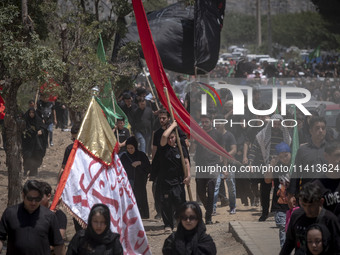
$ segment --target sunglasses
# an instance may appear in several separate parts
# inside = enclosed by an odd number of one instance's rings
[[[26,199],[31,202],[33,201],[38,202],[39,202],[43,199],[40,197],[36,197],[26,196]]]
[[[193,215],[187,216],[183,215],[185,216],[181,216],[181,220],[188,221],[186,220],[192,221],[197,220],[197,217]]]

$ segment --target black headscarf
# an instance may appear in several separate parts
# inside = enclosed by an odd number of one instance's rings
[[[318,229],[322,234],[322,242],[323,250],[321,254],[320,252],[320,255],[333,254],[335,254],[335,251],[331,251],[331,236],[330,232],[326,226],[322,224],[316,223],[311,225],[310,225],[306,231],[306,237],[305,235],[306,245],[307,245],[307,234],[309,230],[314,229]],[[309,250],[307,246],[306,248],[307,253],[305,254],[310,255],[312,254]]]
[[[104,204],[95,204],[91,209],[88,220],[88,225],[85,234],[87,238],[93,241],[97,244],[109,244],[114,238],[114,234],[110,229],[110,212],[108,207]],[[102,234],[98,235],[94,230],[92,227],[91,220],[92,222],[92,218],[97,212],[101,212],[99,213],[104,216],[105,220],[106,227]]]
[[[132,136],[128,138],[127,138],[126,142],[126,146],[129,145],[131,145],[135,147],[135,151],[138,151],[138,143],[135,137],[136,136]]]
[[[191,208],[196,214],[198,222],[197,226],[191,230],[186,230],[183,226],[180,219],[175,236],[175,246],[177,254],[186,254],[184,255],[191,254],[216,254],[216,247],[211,237],[206,234],[206,227],[203,221],[202,216],[202,212],[198,203],[194,202],[185,202],[179,209],[177,213],[177,218],[180,218],[181,215],[184,214],[186,209]]]
[[[42,120],[37,114],[36,110],[33,108],[29,108],[29,109],[24,115],[24,119],[26,123],[26,128],[32,128],[33,125],[35,129],[35,131],[37,131],[43,127],[44,125]],[[32,119],[29,114],[32,110],[34,112],[34,116]]]

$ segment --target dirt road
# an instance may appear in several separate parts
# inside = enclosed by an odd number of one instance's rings
[[[207,231],[213,238],[217,247],[218,254],[225,255],[242,255],[247,253],[243,246],[235,240],[229,232],[228,225],[230,221],[257,221],[260,215],[260,208],[240,205],[240,201],[238,198],[237,203],[237,213],[234,215],[230,215],[228,211],[230,207],[217,207],[217,216],[213,216],[213,222],[217,221],[218,223],[207,226]],[[57,183],[57,174],[61,166],[64,150],[71,142],[70,133],[68,132],[63,132],[59,129],[54,131],[54,147],[47,148],[47,152],[42,165],[39,170],[38,180],[43,180],[49,182],[54,189]],[[154,220],[155,212],[153,199],[151,191],[151,183],[148,183],[148,198],[151,218],[143,221],[148,238],[150,248],[153,254],[161,254],[161,249],[163,245],[164,241],[167,236],[163,234],[163,225],[161,220]],[[0,215],[5,210],[7,203],[7,169],[5,165],[5,154],[2,149],[0,152]],[[68,217],[67,240],[69,241],[75,233],[73,223],[70,216]],[[192,178],[192,189],[193,197],[196,198],[195,189],[195,182]]]

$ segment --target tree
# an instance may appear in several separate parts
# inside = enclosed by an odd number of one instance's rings
[[[100,1],[80,0],[67,1],[73,6],[63,11],[57,8],[56,0],[36,0],[32,1],[22,0],[3,0],[0,5],[0,76],[6,107],[5,125],[6,143],[6,159],[9,183],[8,204],[11,205],[19,202],[22,177],[21,143],[22,123],[17,105],[17,96],[19,88],[25,84],[33,84],[37,88],[51,78],[61,86],[55,88],[60,100],[64,101],[72,112],[85,110],[91,97],[90,89],[95,86],[103,87],[110,78],[114,87],[121,81],[128,81],[122,85],[128,87],[132,84],[131,79],[137,71],[136,45],[129,46],[122,49],[120,56],[123,52],[125,60],[123,64],[105,64],[98,60],[96,52],[99,36],[101,32],[108,49],[117,30],[122,28],[116,26],[114,15],[123,16],[131,11],[131,6],[127,0],[112,0],[110,9],[106,9],[100,5]],[[95,13],[89,12],[89,7],[94,7]]]
[[[54,43],[50,46],[61,52],[61,58],[66,66],[59,92],[60,98],[69,108],[72,116],[75,111],[81,112],[85,110],[91,95],[88,93],[92,87],[97,86],[101,89],[110,78],[113,87],[117,93],[125,88],[130,88],[133,84],[131,77],[134,77],[137,73],[138,62],[136,45],[129,45],[120,51],[124,53],[124,61],[117,64],[111,62],[105,64],[98,60],[96,49],[97,50],[99,35],[100,32],[107,50],[109,47],[116,32],[124,33],[125,27],[118,26],[115,20],[118,17],[123,17],[133,10],[127,0],[111,1],[111,6],[107,7],[100,6],[98,1],[70,1],[74,4],[71,9],[55,15],[51,25],[51,38]],[[123,79],[124,84],[120,83]]]
[[[8,206],[19,202],[21,189],[21,172],[22,167],[21,152],[21,145],[22,121],[19,115],[17,104],[17,94],[18,90],[24,83],[29,81],[42,82],[47,79],[45,70],[48,70],[53,77],[58,77],[63,70],[63,64],[48,47],[42,46],[37,34],[33,31],[33,22],[26,22],[29,18],[28,14],[24,12],[22,23],[20,17],[20,11],[17,6],[8,4],[2,4],[0,11],[0,77],[3,82],[3,90],[6,107],[6,113],[4,121],[4,125],[6,138],[6,162],[8,169]]]

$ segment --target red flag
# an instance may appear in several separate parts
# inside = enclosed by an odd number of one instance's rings
[[[154,83],[160,100],[169,112],[169,108],[167,104],[167,100],[163,88],[166,87],[169,93],[170,100],[174,111],[175,118],[182,130],[193,137],[195,139],[210,150],[224,157],[233,158],[225,150],[206,133],[190,115],[179,100],[168,80],[156,47],[154,43],[143,5],[141,0],[132,0],[133,7],[143,52],[150,74]]]

